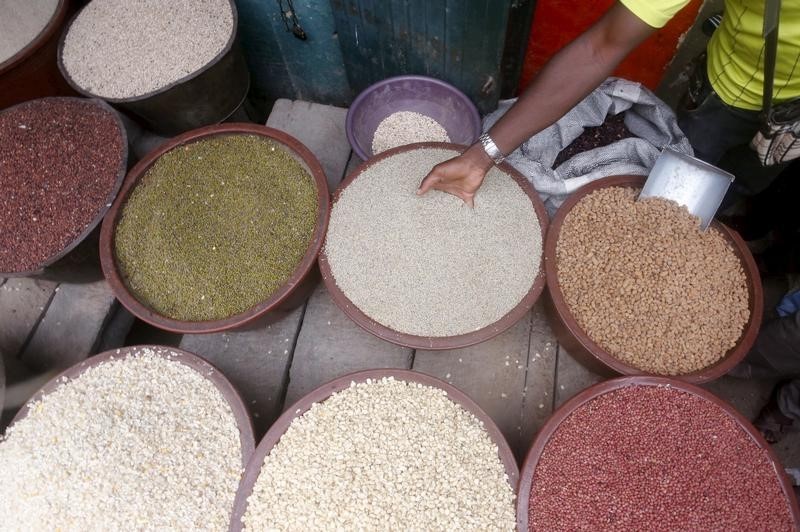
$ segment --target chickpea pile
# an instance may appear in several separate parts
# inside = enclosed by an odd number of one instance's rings
[[[713,227],[701,233],[698,219],[674,202],[653,198],[636,202],[639,188],[608,187],[589,194],[575,205],[564,221],[557,246],[557,269],[560,286],[570,310],[580,326],[592,340],[619,360],[646,372],[667,375],[680,375],[703,369],[718,361],[737,343],[750,317],[746,276],[740,261],[725,238]]]

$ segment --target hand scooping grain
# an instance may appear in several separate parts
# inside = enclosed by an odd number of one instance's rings
[[[66,381],[32,405],[27,415],[10,427],[0,443],[0,529],[25,531],[54,530],[96,531],[121,530],[226,530],[242,470],[242,447],[238,428],[230,406],[218,388],[198,371],[172,359],[172,351],[144,348],[122,358],[105,361]]]
[[[374,134],[372,144],[372,153],[375,155],[392,148],[418,142],[451,142],[445,129],[434,119],[416,112],[402,111],[393,113],[380,122]]]
[[[416,196],[417,185],[434,165],[453,156],[456,151],[437,149],[413,149],[372,164],[342,191],[332,210],[325,251],[336,284],[361,311],[386,327],[413,335],[439,337],[469,333],[496,322],[515,307],[529,291],[539,271],[542,250],[540,225],[530,198],[510,176],[495,168],[489,174],[473,209],[464,206],[460,199],[438,191]]]
[[[681,375],[705,368],[720,360],[738,341],[750,317],[746,276],[739,260],[726,240],[716,229],[700,232],[699,220],[673,202],[657,198],[636,201],[639,189],[608,187],[592,192],[576,204],[564,220],[557,247],[558,280],[570,311],[589,337],[619,360],[647,372],[668,375]]]
[[[294,420],[264,461],[242,520],[246,530],[470,531],[513,531],[515,527],[514,494],[495,445],[482,424],[475,416],[448,398],[446,392],[438,388],[388,377],[359,383],[332,395]]]

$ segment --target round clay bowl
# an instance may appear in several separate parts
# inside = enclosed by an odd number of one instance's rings
[[[225,46],[218,54],[202,67],[167,85],[147,93],[125,98],[109,98],[97,95],[75,82],[71,77],[63,62],[64,43],[72,25],[81,13],[77,12],[67,24],[58,42],[57,66],[61,74],[72,89],[85,96],[101,98],[128,112],[135,114],[151,129],[164,136],[171,136],[204,126],[221,122],[231,116],[244,102],[250,86],[250,77],[238,36],[238,10],[234,0],[229,0],[233,18],[232,31]]]
[[[236,496],[229,532],[238,532],[243,529],[242,518],[246,512],[247,500],[251,494],[266,458],[295,419],[301,416],[315,404],[323,401],[335,393],[347,389],[353,382],[360,383],[370,379],[380,379],[386,377],[392,377],[397,380],[419,383],[444,390],[448,398],[472,414],[483,423],[485,429],[491,439],[497,446],[500,459],[504,466],[512,489],[517,492],[519,472],[515,458],[506,440],[494,422],[479,406],[460,390],[441,380],[416,371],[399,369],[373,369],[348,374],[335,379],[313,390],[288,408],[284,412],[272,426],[262,439],[248,463]]]
[[[547,444],[562,422],[583,405],[597,397],[614,390],[631,386],[666,386],[693,394],[711,402],[733,418],[741,429],[749,436],[753,443],[766,452],[771,462],[784,494],[789,502],[790,512],[796,525],[800,523],[800,514],[791,483],[785,473],[775,452],[748,420],[727,403],[713,394],[697,386],[673,378],[644,376],[633,376],[613,379],[596,384],[575,395],[555,411],[539,431],[524,461],[521,471],[517,502],[517,529],[521,532],[526,532],[528,528],[529,495],[531,491],[533,478],[538,462]]]
[[[173,138],[152,151],[133,167],[126,178],[121,191],[103,223],[100,238],[100,254],[102,270],[115,295],[128,310],[140,319],[159,328],[172,332],[192,334],[220,332],[242,327],[282,305],[311,273],[322,245],[328,222],[330,209],[329,196],[325,174],[317,159],[302,143],[284,132],[264,126],[241,123],[226,123],[193,130]],[[259,135],[277,142],[311,175],[316,185],[318,208],[316,224],[309,247],[289,279],[267,299],[243,312],[223,319],[202,321],[186,321],[171,318],[158,313],[139,301],[126,285],[117,264],[114,252],[114,235],[124,206],[129,196],[140,180],[159,157],[172,149],[203,139],[238,134]]]
[[[53,15],[41,32],[23,48],[0,64],[0,109],[33,99],[51,96],[75,94],[58,70],[56,59],[59,36],[67,17],[71,10],[71,2],[67,0],[59,0]]]
[[[34,270],[13,272],[0,272],[0,277],[23,277],[42,276],[48,268],[75,250],[85,240],[90,236],[104,218],[114,200],[119,192],[126,174],[128,161],[128,140],[126,130],[117,112],[101,99],[89,99],[77,97],[49,97],[21,103],[0,112],[0,114],[12,111],[20,107],[34,105],[38,102],[56,99],[91,104],[99,107],[111,115],[121,136],[122,151],[115,181],[110,191],[103,202],[99,207],[95,216],[86,228],[65,247],[39,264],[39,268]]]
[[[601,368],[621,375],[648,375],[644,371],[620,361],[591,339],[578,324],[566,302],[558,280],[557,245],[565,217],[582,198],[598,189],[617,186],[641,188],[646,180],[641,176],[612,176],[589,183],[571,195],[559,209],[551,223],[544,246],[544,265],[550,297],[551,308],[549,313],[551,324],[557,335],[560,343],[564,345],[570,353],[596,367],[598,361]],[[756,339],[763,315],[763,293],[759,273],[752,255],[744,242],[736,232],[715,220],[710,226],[719,231],[729,243],[742,265],[747,279],[750,313],[750,318],[737,344],[713,365],[687,374],[671,376],[672,378],[696,384],[711,381],[725,374],[745,357]]]
[[[545,280],[542,256],[539,271],[527,293],[518,304],[496,322],[466,334],[438,337],[431,337],[408,334],[394,330],[374,320],[361,311],[344,293],[336,284],[324,248],[319,257],[319,264],[324,283],[334,302],[348,317],[365,330],[380,338],[395,344],[416,349],[439,350],[462,348],[486,341],[498,335],[516,324],[533,306],[544,288]],[[395,155],[409,151],[426,148],[436,148],[463,151],[465,146],[448,143],[417,143],[388,150],[364,162],[344,180],[333,196],[332,203],[336,202],[344,190],[371,166]],[[544,236],[547,232],[548,216],[543,203],[530,182],[510,165],[503,163],[498,166],[502,171],[512,177],[529,198],[536,214],[544,242]]]
[[[62,379],[74,379],[90,368],[95,367],[113,359],[123,359],[145,348],[150,349],[157,355],[185,365],[196,371],[211,382],[220,392],[231,408],[239,433],[241,445],[243,468],[247,464],[254,450],[254,438],[251,420],[248,412],[239,394],[223,374],[213,366],[196,355],[176,348],[153,345],[142,345],[121,348],[107,351],[91,357],[65,370],[50,380],[25,403],[12,420],[12,425],[27,416],[31,404],[39,400],[56,389],[63,384]]]

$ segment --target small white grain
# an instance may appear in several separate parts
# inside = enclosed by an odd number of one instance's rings
[[[419,113],[407,111],[400,111],[392,114],[382,120],[375,131],[372,142],[372,153],[375,155],[392,148],[418,142],[450,142],[450,138],[442,125],[432,118]]]
[[[542,251],[541,229],[530,199],[510,176],[495,168],[490,171],[476,197],[474,210],[455,197],[435,190],[420,198],[415,192],[422,179],[434,165],[457,154],[454,150],[418,149],[392,156],[369,167],[341,193],[332,210],[325,251],[336,284],[359,309],[376,321],[399,332],[424,336],[440,337],[467,333],[494,323],[516,306],[528,292],[539,270]]]

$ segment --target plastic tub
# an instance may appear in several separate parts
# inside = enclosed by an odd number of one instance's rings
[[[247,503],[266,458],[294,420],[310,409],[312,405],[323,401],[335,393],[350,387],[351,383],[360,383],[370,379],[378,379],[389,377],[408,382],[415,382],[444,390],[448,398],[472,414],[483,423],[486,431],[493,442],[497,445],[499,457],[504,466],[512,489],[517,493],[519,472],[516,460],[507,442],[494,422],[476,403],[460,390],[441,380],[416,371],[399,369],[374,369],[348,374],[335,379],[313,390],[288,408],[275,422],[259,443],[246,468],[234,502],[234,507],[229,532],[240,532],[243,528],[241,520],[246,511]]]
[[[399,332],[377,322],[362,312],[344,293],[336,284],[324,250],[319,255],[319,265],[324,283],[334,302],[348,317],[365,330],[382,339],[405,347],[430,350],[441,350],[462,348],[489,340],[513,326],[533,307],[544,287],[544,255],[538,273],[528,292],[516,306],[498,321],[472,332],[455,336],[435,337],[420,336]],[[436,148],[462,151],[467,147],[448,143],[418,143],[388,150],[362,164],[345,179],[333,195],[332,203],[336,202],[345,189],[365,171],[373,165],[391,156],[411,150],[426,148]],[[544,205],[530,182],[514,168],[506,163],[500,163],[499,168],[513,178],[529,198],[536,213],[544,241],[544,236],[547,232],[548,218]]]
[[[195,128],[219,123],[233,115],[245,100],[250,87],[250,77],[238,37],[238,14],[234,1],[229,0],[233,16],[233,29],[227,44],[220,53],[200,69],[166,86],[149,93],[129,98],[103,98],[110,103],[139,117],[150,129],[163,136],[173,136]],[[58,44],[58,68],[71,87],[84,96],[102,98],[81,87],[71,78],[64,65],[62,57],[64,42],[71,26],[80,13],[71,19]]]
[[[56,59],[59,37],[71,7],[70,0],[60,0],[52,18],[36,38],[16,54],[0,64],[0,110],[5,108],[29,100],[48,96],[71,95],[76,94],[59,72]]]
[[[375,131],[382,120],[395,112],[406,111],[416,112],[427,116],[437,121],[447,132],[452,143],[470,145],[476,141],[481,131],[481,120],[477,109],[470,99],[455,87],[443,81],[431,77],[410,75],[387,78],[368,87],[359,94],[348,110],[346,118],[346,134],[353,150],[364,161],[373,156],[372,149],[372,141]]]
[[[646,180],[644,176],[612,176],[589,183],[572,194],[561,206],[552,220],[545,242],[544,251],[544,266],[550,298],[548,316],[559,341],[568,351],[591,369],[604,373],[630,375],[643,375],[647,373],[617,359],[595,342],[581,329],[566,302],[558,280],[556,251],[561,228],[568,213],[582,198],[598,189],[617,186],[641,188]],[[737,233],[721,223],[714,221],[711,226],[719,231],[728,241],[742,265],[747,279],[749,300],[750,318],[737,344],[713,365],[687,374],[672,376],[673,378],[692,383],[708,382],[724,375],[746,356],[756,339],[763,315],[763,291],[757,266],[747,246]]]
[[[90,103],[103,109],[112,115],[121,135],[123,151],[115,183],[94,218],[84,230],[64,248],[41,263],[39,268],[34,270],[14,272],[0,272],[0,277],[33,277],[69,281],[67,280],[81,281],[92,280],[94,277],[88,269],[82,268],[82,264],[88,261],[97,260],[96,243],[98,234],[96,230],[119,192],[126,174],[128,161],[128,143],[126,130],[118,113],[102,100],[73,97],[58,97],[62,99],[71,100],[83,103]],[[19,106],[35,104],[35,102],[24,102],[8,109],[1,111],[0,114],[11,111]]]
[[[532,486],[533,477],[539,460],[547,444],[562,422],[581,406],[597,397],[614,390],[634,385],[643,386],[667,386],[696,395],[711,402],[733,418],[741,428],[757,446],[765,451],[772,463],[784,494],[789,502],[790,510],[796,526],[800,524],[800,509],[794,496],[793,489],[774,451],[747,419],[726,402],[706,390],[673,378],[641,376],[621,377],[596,384],[575,395],[554,412],[539,431],[524,461],[521,471],[517,502],[517,529],[521,532],[529,530],[528,523],[529,497]]]
[[[330,211],[329,194],[325,174],[320,164],[313,154],[298,140],[279,130],[260,125],[239,123],[227,123],[191,131],[169,140],[150,152],[130,170],[121,191],[105,219],[100,233],[100,255],[102,270],[115,295],[128,310],[140,319],[159,328],[172,332],[192,334],[219,332],[243,327],[273,310],[290,308],[304,300],[297,295],[310,291],[317,257],[320,251],[327,228]],[[159,157],[174,148],[206,138],[238,134],[259,135],[277,142],[306,169],[316,184],[318,208],[316,224],[310,245],[291,277],[266,300],[243,312],[220,320],[198,321],[183,321],[161,315],[140,302],[124,283],[114,255],[114,235],[124,204],[139,181]]]

